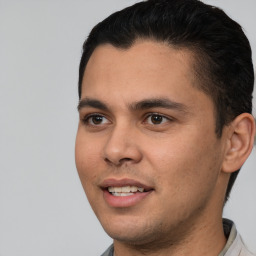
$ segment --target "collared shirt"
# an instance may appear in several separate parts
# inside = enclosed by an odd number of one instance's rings
[[[227,242],[224,248],[218,256],[256,256],[250,252],[248,250],[244,244],[241,237],[237,231],[235,225],[232,221],[227,219],[223,219],[223,226],[225,235],[227,238]],[[114,256],[114,248],[112,244],[101,256]]]

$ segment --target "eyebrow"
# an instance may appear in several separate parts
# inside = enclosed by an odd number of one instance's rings
[[[181,103],[176,102],[169,99],[163,98],[148,98],[150,99],[145,99],[128,105],[129,109],[136,111],[141,110],[145,110],[155,108],[161,108],[177,110],[177,111],[185,113],[189,111],[188,110],[187,106]],[[102,102],[99,100],[91,98],[85,98],[80,100],[77,108],[79,112],[79,110],[85,107],[90,107],[95,108],[106,111],[110,111],[106,104]]]
[[[176,110],[182,112],[188,112],[188,110],[187,106],[181,103],[176,102],[169,99],[163,98],[154,98],[150,99],[146,99],[138,102],[136,102],[130,105],[130,108],[134,110],[144,110],[154,108],[160,108],[171,109]]]
[[[86,107],[90,107],[95,108],[106,111],[108,110],[108,107],[102,102],[98,100],[89,98],[85,98],[80,100],[77,107],[78,111],[82,108]]]

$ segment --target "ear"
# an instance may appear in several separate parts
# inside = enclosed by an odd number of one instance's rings
[[[229,126],[228,130],[227,145],[226,151],[224,159],[222,166],[222,171],[227,173],[231,173],[236,171],[241,168],[243,164],[250,154],[252,150],[253,146],[254,139],[255,133],[255,123],[254,119],[252,115],[248,113],[243,113],[235,118]]]

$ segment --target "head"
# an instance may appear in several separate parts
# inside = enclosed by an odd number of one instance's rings
[[[139,3],[113,14],[93,28],[88,38],[84,44],[79,73],[80,122],[78,130],[76,149],[76,161],[79,174],[90,203],[107,232],[113,237],[134,244],[137,238],[143,236],[144,243],[151,242],[150,234],[159,234],[159,241],[165,237],[170,227],[177,235],[177,227],[186,222],[194,220],[207,209],[213,211],[216,205],[222,209],[224,202],[228,197],[241,165],[248,155],[251,148],[254,129],[251,115],[252,105],[252,95],[254,79],[250,45],[240,26],[222,11],[196,0],[151,0]],[[144,187],[143,193],[124,200],[111,195],[111,187],[126,186]],[[235,152],[244,144],[244,153],[236,154],[238,161],[233,161]],[[142,221],[141,210],[145,210],[149,217]],[[183,224],[184,228],[179,230],[181,238],[188,225]],[[119,234],[122,229],[127,229],[127,234]],[[172,218],[166,218],[171,212]],[[249,134],[242,138],[241,134]],[[119,193],[115,188],[114,193]],[[157,225],[152,224],[153,220]]]
[[[237,116],[243,113],[252,113],[252,96],[254,81],[254,74],[251,56],[251,50],[249,42],[240,25],[230,18],[221,10],[215,7],[203,3],[197,0],[161,0],[157,1],[153,0],[149,1],[138,3],[119,12],[113,14],[93,28],[88,38],[83,45],[83,53],[80,64],[79,75],[79,99],[81,98],[82,82],[86,65],[91,55],[99,45],[110,44],[117,48],[126,49],[130,48],[138,39],[147,39],[159,42],[163,42],[177,49],[187,49],[191,51],[195,59],[194,66],[194,72],[198,79],[197,88],[210,96],[214,104],[215,109],[216,127],[216,136],[220,137],[224,126],[229,124]],[[231,174],[225,198],[228,199],[230,192],[238,174],[239,170]]]

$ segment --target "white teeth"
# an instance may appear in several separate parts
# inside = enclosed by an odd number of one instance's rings
[[[114,192],[122,192],[122,187],[116,187],[115,189],[114,187]]]
[[[108,191],[111,193],[114,193],[115,191],[114,187],[108,187]]]
[[[137,192],[137,190],[139,190],[139,188],[135,186],[131,186],[130,189],[131,192]],[[141,191],[142,193],[143,191]],[[142,189],[142,190],[144,190]]]
[[[111,193],[115,196],[129,196],[134,194],[132,193],[125,193],[121,192],[123,193]]]
[[[131,195],[135,192],[144,192],[144,188],[140,188],[135,186],[125,186],[121,187],[108,187],[108,191],[114,195],[119,196],[124,196]],[[123,195],[118,195],[121,194]]]
[[[144,188],[138,188],[139,193],[140,192],[143,192],[144,190]]]
[[[121,192],[126,192],[126,193],[130,192],[130,187],[128,186],[124,186],[126,187],[121,187]]]

